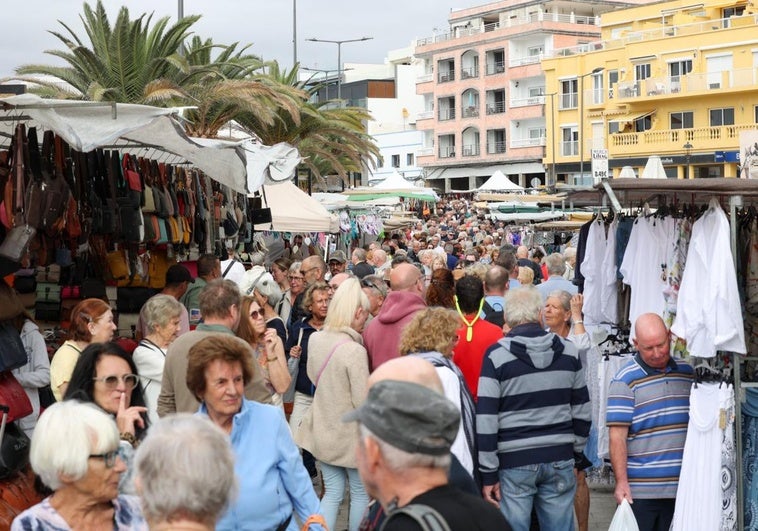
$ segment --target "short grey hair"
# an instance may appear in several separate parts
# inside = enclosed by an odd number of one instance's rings
[[[288,272],[291,273],[299,273],[301,268],[302,262],[300,261],[294,261],[290,266]]]
[[[451,462],[451,453],[436,456],[418,453],[411,453],[400,449],[382,440],[363,424],[359,423],[359,427],[361,442],[358,444],[363,444],[364,438],[371,438],[376,442],[389,469],[394,472],[401,473],[410,468],[422,468],[443,469],[447,472],[449,470]]]
[[[367,254],[365,250],[359,247],[358,247],[353,250],[353,253],[358,260],[359,261],[365,261],[367,257]]]
[[[533,286],[523,286],[513,290],[509,290],[505,296],[505,300],[504,305],[506,309],[505,316],[505,322],[512,328],[520,324],[533,323],[538,323],[540,318],[540,314],[543,304],[542,297],[539,291]]]
[[[549,275],[557,275],[559,276],[565,274],[566,266],[564,258],[560,253],[552,253],[545,258],[545,262]]]
[[[182,304],[170,295],[158,294],[148,299],[144,306],[143,315],[146,327],[151,333],[156,331],[157,327],[162,327],[168,325],[172,319],[179,318],[182,313]]]
[[[560,303],[564,311],[571,311],[571,302],[572,294],[564,290],[555,290],[549,294],[547,298],[556,298]]]
[[[227,436],[207,418],[191,414],[178,414],[163,418],[153,425],[137,450],[135,464],[143,512],[149,522],[163,522],[182,517],[213,525],[237,493],[237,484],[234,468],[234,454]]]
[[[107,453],[119,449],[119,432],[113,417],[93,404],[71,399],[53,404],[46,409],[37,422],[32,439],[29,458],[32,468],[46,486],[55,491],[62,486],[61,476],[66,476],[74,481],[81,479],[88,471],[90,455]]]
[[[259,251],[250,254],[250,262],[252,266],[257,266],[255,265],[263,266],[265,261],[265,254]]]

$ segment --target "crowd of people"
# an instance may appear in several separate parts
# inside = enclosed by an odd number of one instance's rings
[[[293,530],[310,521],[313,529],[334,529],[345,493],[349,496],[348,529],[421,529],[418,518],[443,520],[451,529],[573,530],[587,530],[590,500],[584,470],[592,465],[583,452],[591,431],[591,408],[585,373],[590,339],[583,322],[583,298],[572,280],[577,252],[571,247],[561,253],[526,248],[509,228],[475,217],[463,201],[439,204],[437,216],[366,246],[322,254],[299,234],[277,259],[255,252],[246,268],[233,257],[200,256],[195,278],[181,264],[168,268],[166,289],[146,302],[140,314],[141,341],[132,355],[113,343],[113,311],[98,299],[83,300],[72,312],[70,336],[46,368],[19,371],[19,380],[31,392],[49,382],[57,401],[39,417],[39,401],[24,428],[32,438],[31,465],[51,494],[17,518],[13,529],[59,528],[172,529],[178,521],[203,529]],[[681,391],[692,371],[669,358],[664,322],[649,314],[636,323],[640,354],[612,385],[608,411],[617,500],[653,497],[659,492],[641,485],[656,474],[637,469],[648,446],[634,434],[651,428],[638,426],[635,382],[644,376],[661,376],[661,386],[675,373]],[[12,317],[23,338],[37,332],[32,317],[22,311]],[[649,514],[661,508],[638,502],[653,530],[664,526]],[[28,341],[31,365],[42,366],[36,338]],[[673,448],[666,474],[673,475],[677,456]],[[47,372],[47,379],[23,377],[30,372]],[[12,290],[0,294],[13,300]]]

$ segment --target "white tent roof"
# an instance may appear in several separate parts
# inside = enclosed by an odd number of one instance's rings
[[[666,179],[667,176],[660,157],[656,155],[652,155],[654,156],[650,156],[643,171],[641,178],[645,178]]]
[[[263,185],[262,191],[265,198],[264,206],[271,208],[272,218],[272,224],[260,224],[255,226],[255,231],[304,232],[325,232],[334,233],[339,232],[339,221],[337,217],[331,214],[318,201],[307,194],[291,182],[284,182],[273,185]]]
[[[208,149],[189,139],[181,126],[173,116],[178,110],[140,105],[44,99],[32,94],[24,94],[0,99],[0,135],[10,138],[17,123],[22,120],[30,127],[53,130],[59,135],[74,149],[85,152],[101,147],[107,149],[118,149],[172,162],[189,162],[212,178],[240,192],[246,192],[246,163],[244,153],[236,144],[216,149]]]
[[[400,189],[409,189],[416,188],[412,183],[408,181],[395,169],[387,178],[372,187],[374,189],[380,189],[384,190],[389,189],[395,190]]]
[[[495,191],[514,190],[523,191],[524,189],[520,186],[514,183],[499,170],[496,170],[491,177],[478,188],[477,191]]]

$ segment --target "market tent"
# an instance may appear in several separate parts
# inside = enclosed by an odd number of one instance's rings
[[[389,189],[412,189],[417,187],[407,180],[395,169],[387,178],[372,187],[374,189],[380,189],[384,190]]]
[[[175,117],[180,110],[130,104],[44,99],[32,94],[23,94],[0,99],[0,135],[10,139],[16,126],[22,120],[29,127],[36,127],[41,130],[53,130],[73,149],[83,152],[88,152],[98,148],[123,150],[172,163],[189,162],[215,180],[239,192],[246,192],[246,165],[244,152],[236,145],[214,149],[205,148],[187,137],[181,125]]]
[[[264,185],[261,190],[264,200],[264,207],[270,207],[272,216],[272,223],[255,225],[255,231],[302,232],[323,232],[334,233],[339,232],[339,221],[337,217],[329,213],[318,201],[307,194],[291,182],[284,182],[273,185]]]
[[[654,156],[650,156],[643,170],[641,178],[646,179],[650,178],[659,179],[666,179],[667,176],[660,157],[656,155],[652,155]]]
[[[514,183],[498,169],[494,174],[478,188],[475,190],[480,192],[487,191],[487,192],[494,191],[522,191],[525,189]]]

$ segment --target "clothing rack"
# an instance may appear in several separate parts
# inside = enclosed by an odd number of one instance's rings
[[[735,270],[737,270],[737,210],[743,207],[745,199],[750,203],[758,203],[758,180],[735,178],[715,178],[711,179],[605,179],[595,186],[592,192],[583,191],[572,195],[572,201],[601,201],[604,206],[608,200],[614,213],[620,214],[624,211],[619,195],[627,205],[642,204],[642,202],[656,202],[659,208],[667,204],[665,200],[700,205],[707,204],[713,196],[720,197],[722,205],[727,198],[730,229],[730,243]],[[758,355],[741,356],[735,353],[728,353],[732,361],[735,398],[735,433],[738,531],[744,531],[744,478],[742,462],[743,453],[742,436],[742,410],[741,397],[744,388],[751,387],[758,388],[758,382],[742,381],[741,364],[748,361],[758,361]]]

